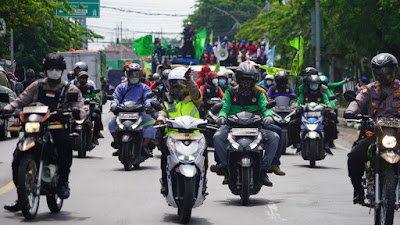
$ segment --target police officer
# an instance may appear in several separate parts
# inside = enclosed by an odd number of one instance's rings
[[[169,97],[167,101],[164,101],[163,106],[164,110],[160,111],[157,120],[156,124],[162,124],[166,122],[166,118],[174,118],[187,115],[196,118],[200,118],[199,110],[202,100],[202,96],[199,90],[197,85],[191,78],[193,72],[183,67],[177,67],[170,72],[168,78],[169,85],[170,89],[169,93]],[[162,181],[162,188],[161,190],[162,194],[167,194],[167,189],[166,182],[167,184],[166,174],[165,170],[167,161],[168,150],[165,143],[161,147],[162,155],[161,159]],[[173,130],[166,130],[166,136],[171,133],[175,133],[178,131],[171,129]],[[205,167],[207,171],[207,163]]]
[[[33,102],[40,102],[48,106],[49,106],[50,111],[56,111],[60,109],[73,109],[72,113],[75,119],[81,119],[85,117],[86,113],[83,108],[83,99],[78,88],[61,79],[62,72],[66,69],[65,61],[62,55],[58,53],[51,53],[44,58],[43,69],[48,77],[34,82],[12,102],[6,106],[3,110],[6,113],[11,113],[17,108],[22,108]],[[58,196],[63,199],[69,198],[70,193],[68,179],[72,162],[72,152],[71,145],[69,142],[69,130],[58,130],[56,131],[51,131],[51,133],[58,151],[59,178],[58,191]],[[19,211],[20,207],[17,201],[4,207],[5,209],[11,211]],[[16,171],[18,167],[16,159],[18,153],[17,149],[14,153],[14,159],[12,163],[13,174],[17,174]],[[78,99],[75,101],[69,101],[67,97],[68,93],[78,93]],[[13,180],[16,186],[19,186],[17,179],[13,175]]]
[[[378,117],[386,117],[392,115],[399,115],[400,111],[400,102],[398,98],[400,94],[400,81],[395,79],[397,75],[398,65],[397,59],[392,55],[388,53],[381,53],[372,58],[371,62],[373,75],[375,76],[376,81],[367,85],[357,96],[355,101],[351,102],[344,114],[344,118],[354,118],[356,114],[360,114],[365,108],[368,110],[368,114],[370,118],[375,119]],[[351,151],[348,155],[348,171],[354,190],[354,196],[353,200],[354,204],[360,204],[365,202],[364,190],[361,184],[362,178],[364,171],[365,164],[367,160],[367,151],[369,146],[375,141],[375,137],[369,137],[355,142]]]

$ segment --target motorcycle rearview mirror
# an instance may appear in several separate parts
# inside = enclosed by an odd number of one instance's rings
[[[78,101],[79,93],[77,92],[69,92],[71,93],[67,93],[67,98],[68,102],[74,102]]]
[[[100,93],[100,89],[96,89],[92,92],[95,93]]]
[[[154,97],[155,95],[155,93],[153,92],[151,92],[147,94],[146,97],[148,99],[150,99]]]
[[[211,109],[211,112],[215,115],[217,115],[222,108],[223,104],[221,103],[217,103],[219,104],[215,104]]]
[[[151,101],[151,105],[154,110],[159,111],[163,110],[163,108],[161,104],[157,101],[153,100],[155,101]]]
[[[356,93],[354,91],[348,90],[350,91],[346,91],[344,94],[344,97],[346,101],[350,102],[356,100]]]
[[[290,100],[296,100],[297,98],[296,94],[293,93],[289,95]]]
[[[271,109],[271,108],[275,107],[276,103],[275,101],[271,101],[273,102],[269,102],[266,107],[267,109]]]
[[[329,98],[327,98],[331,101],[335,100],[336,98],[336,96],[332,95],[334,96],[329,96]]]

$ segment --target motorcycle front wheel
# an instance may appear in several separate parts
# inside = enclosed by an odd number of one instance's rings
[[[185,224],[189,223],[191,216],[192,209],[194,202],[195,191],[195,187],[196,183],[194,178],[190,178],[184,177],[182,175],[184,191],[183,189],[183,197],[179,204],[178,208],[178,212],[180,223]]]
[[[241,195],[241,203],[244,207],[245,206],[249,204],[250,190],[250,168],[248,167],[242,167],[242,187],[240,197]]]
[[[134,152],[134,149],[132,149],[129,147],[133,144],[129,142],[127,143],[123,143],[121,148],[122,158],[122,162],[124,166],[124,170],[127,171],[131,171],[133,167],[133,162],[131,152]],[[134,143],[133,146],[132,148],[134,148]]]
[[[83,128],[82,131],[79,132],[79,136],[76,139],[76,145],[78,154],[78,158],[85,158],[86,156],[86,146],[85,148],[86,136],[85,131]]]
[[[287,132],[282,132],[281,143],[281,154],[284,155],[286,154],[287,146]]]
[[[311,168],[315,168],[316,164],[316,155],[318,154],[319,150],[319,141],[317,140],[309,140],[307,141],[308,145],[307,147],[309,154],[309,164]]]
[[[53,194],[47,194],[46,199],[47,197],[47,204],[49,209],[52,213],[56,213],[60,212],[61,209],[63,205],[63,199],[59,198],[57,194],[51,193]]]
[[[38,169],[35,161],[32,156],[27,155],[21,159],[18,169],[18,185],[17,189],[18,197],[18,202],[20,205],[22,213],[26,219],[33,219],[37,214],[39,208],[39,204],[40,196],[35,193],[37,193],[38,173]]]
[[[377,206],[375,208],[375,225],[392,225],[393,223],[394,218],[395,202],[396,197],[397,177],[393,168],[384,172],[385,176],[383,180],[383,184],[381,186],[381,203]]]

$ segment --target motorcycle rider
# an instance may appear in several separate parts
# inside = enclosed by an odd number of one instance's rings
[[[68,109],[72,108],[72,114],[75,119],[81,119],[85,117],[86,113],[83,109],[83,99],[78,88],[74,85],[70,85],[67,81],[61,80],[62,73],[66,68],[64,57],[58,53],[50,53],[45,58],[43,62],[43,69],[47,76],[47,78],[35,81],[11,103],[5,106],[3,110],[4,113],[11,113],[17,108],[22,108],[34,102],[40,102],[48,106],[50,111],[58,111],[61,109]],[[62,199],[68,198],[70,194],[69,184],[68,180],[72,161],[72,152],[71,145],[69,142],[69,130],[58,130],[56,131],[51,131],[55,146],[57,147],[58,157],[57,157],[59,169],[59,173],[58,196]],[[18,152],[17,148],[14,152],[14,158],[12,163],[13,177],[14,184],[18,186],[17,172],[18,166]],[[15,212],[21,210],[17,200],[14,203],[4,206],[4,209]],[[75,101],[69,101],[67,97],[67,93],[78,93],[78,99]]]
[[[75,78],[75,74],[74,71],[69,71],[67,74],[67,81],[71,83]]]
[[[184,67],[177,67],[170,72],[168,77],[168,81],[170,89],[168,97],[163,103],[163,110],[159,112],[156,124],[159,125],[165,123],[167,118],[173,118],[187,115],[196,118],[200,118],[199,110],[201,105],[202,100],[202,96],[195,82],[191,78],[193,71]],[[161,193],[166,195],[167,189],[167,184],[166,171],[165,171],[167,160],[167,156],[169,153],[166,144],[163,144],[161,151],[162,152],[161,161],[162,178],[161,180],[162,186]],[[171,133],[175,133],[179,131],[172,129],[166,129],[166,136]],[[207,164],[206,166],[205,166],[207,171]]]
[[[262,88],[266,91],[268,91],[268,89],[274,85],[274,83],[275,77],[272,75],[268,75],[265,71],[262,76],[263,78],[265,78],[256,85]]]
[[[77,78],[79,73],[79,72],[84,71],[88,72],[88,66],[85,62],[81,61],[75,63],[74,68],[75,77]],[[87,84],[94,87],[95,90],[96,88],[95,82],[89,79],[88,78]],[[72,80],[74,81],[71,81],[72,84],[77,85],[78,82],[77,79]]]
[[[223,184],[229,184],[229,178],[227,172],[227,158],[226,154],[227,142],[227,135],[229,131],[229,127],[226,125],[226,120],[229,115],[234,115],[240,112],[245,108],[247,111],[255,113],[259,112],[263,114],[264,118],[264,126],[268,126],[272,121],[272,114],[270,110],[266,109],[267,101],[266,96],[259,90],[254,87],[255,84],[258,78],[258,71],[254,66],[247,63],[241,63],[236,71],[236,78],[238,83],[238,87],[227,90],[224,99],[223,107],[219,114],[217,121],[218,125],[222,125],[219,130],[215,133],[214,138],[215,154],[218,155],[214,158],[219,159],[218,165],[212,165],[210,169],[214,172],[220,171],[225,173]],[[267,186],[273,186],[266,172],[270,167],[270,166],[278,147],[279,141],[279,136],[274,132],[262,128],[261,130],[265,144],[265,150],[261,165],[261,182]]]
[[[385,117],[393,115],[399,115],[400,111],[400,102],[398,98],[400,94],[400,81],[396,79],[398,70],[398,61],[394,55],[387,53],[381,53],[372,58],[371,63],[372,67],[372,71],[376,81],[369,84],[357,95],[356,100],[351,102],[344,114],[344,118],[354,118],[356,114],[362,113],[363,109],[367,109],[369,118],[375,119],[379,117]],[[348,155],[348,174],[354,189],[354,193],[353,204],[360,204],[364,203],[365,195],[364,190],[361,184],[365,166],[367,160],[367,154],[369,146],[377,139],[373,136],[355,142],[350,153]]]
[[[300,95],[294,107],[297,108],[301,105],[309,103],[314,102],[318,104],[325,104],[328,109],[332,110],[334,106],[332,106],[328,96],[326,93],[321,92],[321,81],[318,75],[312,75],[307,77],[306,86],[303,91]],[[294,114],[292,119],[288,125],[288,132],[290,143],[300,151],[301,147],[300,142],[300,135],[302,121],[301,120],[301,116],[298,112],[298,114]],[[331,140],[335,137],[336,131],[336,124],[334,120],[330,115],[330,113],[326,113],[324,124],[325,122],[324,130],[325,136],[324,143],[324,148],[327,153],[333,155],[330,149],[329,144]]]
[[[149,108],[151,99],[146,99],[146,94],[151,93],[151,89],[146,85],[140,82],[141,75],[143,77],[142,69],[140,65],[136,63],[131,63],[126,69],[125,73],[128,80],[128,82],[122,83],[117,86],[113,94],[113,99],[110,105],[110,110],[114,112],[117,108],[118,105],[123,103],[127,101],[133,101],[139,104],[143,104]],[[152,153],[147,149],[150,141],[155,139],[156,129],[153,127],[154,121],[151,116],[143,112],[143,132],[142,155],[152,157]],[[111,144],[112,148],[118,149],[117,141],[116,124],[116,117],[115,117],[109,121],[109,129],[111,134],[113,138],[113,142]],[[118,150],[113,153],[113,156],[118,156],[119,154]]]
[[[205,84],[204,84],[200,87],[200,91],[203,97],[204,105],[203,113],[207,112],[210,108],[211,107],[207,102],[207,101],[212,99],[213,98],[218,98],[222,99],[224,95],[224,93],[220,87],[216,85],[218,85],[218,77],[216,73],[214,72],[209,72],[207,76],[205,78]]]
[[[78,87],[82,94],[84,98],[93,98],[96,102],[100,103],[100,99],[97,93],[94,93],[94,89],[95,90],[93,86],[87,84],[88,78],[88,73],[85,71],[80,71],[78,75]],[[103,137],[100,132],[103,130],[103,126],[101,118],[101,113],[100,108],[96,107],[93,109],[93,113],[89,117],[94,121],[93,142],[95,145],[99,145],[98,138]]]
[[[290,94],[294,93],[293,89],[288,83],[288,76],[286,72],[284,71],[278,71],[275,75],[275,81],[276,85],[274,85],[268,89],[268,94],[269,98],[273,99],[276,97],[280,96],[284,96],[289,97]]]
[[[200,73],[199,71],[198,73],[198,77],[197,75],[196,81],[195,81],[199,88],[200,87],[205,83],[205,80],[204,80],[207,75],[211,70],[209,66],[208,65],[204,65],[201,69]]]
[[[32,69],[28,69],[26,72],[26,79],[22,82],[23,88],[24,91],[29,85],[35,81],[35,71]]]
[[[220,71],[217,73],[218,79],[218,85],[224,93],[227,89],[233,88],[232,87],[232,86],[228,84],[227,83],[227,76],[228,76],[226,72],[224,71]]]

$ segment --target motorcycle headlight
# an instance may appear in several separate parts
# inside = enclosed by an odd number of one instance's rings
[[[40,122],[27,122],[25,125],[25,132],[28,133],[36,133],[40,131]]]
[[[393,136],[391,136],[387,135],[383,137],[382,141],[382,145],[386,148],[394,148],[396,146],[397,142],[396,138]]]
[[[317,129],[318,125],[318,122],[317,124],[313,123],[314,124],[308,123],[307,126],[308,130],[313,131]]]

